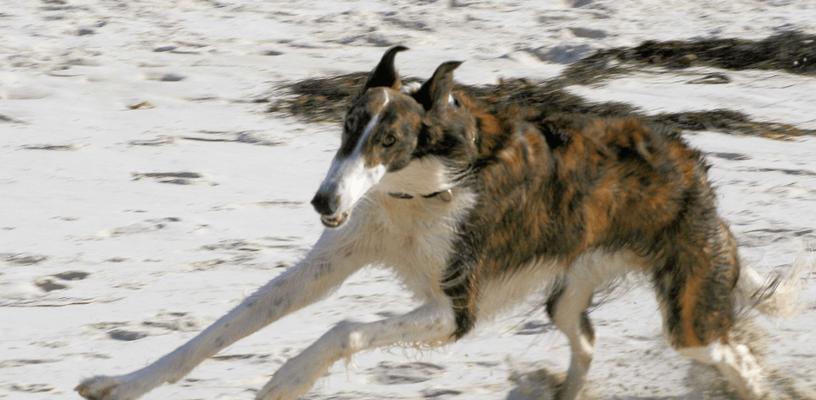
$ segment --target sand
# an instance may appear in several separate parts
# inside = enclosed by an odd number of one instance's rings
[[[173,349],[299,258],[323,228],[308,204],[339,142],[339,126],[266,113],[266,102],[278,84],[305,78],[369,70],[388,45],[402,43],[413,49],[397,58],[404,74],[426,77],[443,60],[465,60],[456,77],[466,84],[494,83],[500,77],[550,78],[594,50],[658,40],[716,37],[762,38],[788,28],[815,33],[816,3],[804,1],[601,1],[597,0],[484,2],[463,0],[407,2],[341,1],[331,2],[156,1],[0,0],[0,365],[0,399],[77,399],[71,389],[84,376],[131,372]],[[389,349],[367,352],[334,366],[309,394],[309,399],[529,399],[548,395],[547,378],[566,370],[567,344],[533,300],[457,343],[436,350]],[[739,239],[746,262],[765,272],[788,270],[799,247],[794,240],[816,240],[816,138],[809,136],[782,141],[712,132],[688,133],[688,140],[708,153],[722,211]],[[229,348],[178,383],[153,390],[145,399],[250,399],[281,364],[342,319],[369,321],[409,310],[414,303],[388,272],[373,268],[358,273],[330,298],[284,319]],[[681,71],[650,70],[613,78],[595,85],[570,87],[569,91],[597,101],[615,100],[636,105],[647,113],[728,108],[762,119],[816,129],[816,79],[779,71],[723,71],[701,68]],[[713,387],[664,343],[653,293],[642,287],[622,292],[592,312],[599,340],[587,392],[595,399],[698,399]],[[812,272],[803,277],[802,313],[788,320],[758,319],[757,324],[768,333],[768,365],[792,380],[778,383],[800,399],[816,389],[816,290]],[[721,85],[686,85],[711,71],[726,73],[732,82]]]

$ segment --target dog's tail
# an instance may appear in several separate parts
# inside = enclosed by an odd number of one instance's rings
[[[805,276],[811,272],[816,264],[813,249],[802,248],[788,271],[784,273],[775,273],[765,277],[749,266],[743,264],[737,286],[738,303],[745,309],[754,309],[765,315],[777,317],[791,317],[801,311],[802,304],[799,300],[803,287]]]

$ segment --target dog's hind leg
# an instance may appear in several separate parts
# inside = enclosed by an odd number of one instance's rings
[[[572,400],[579,396],[584,385],[593,356],[595,334],[587,310],[590,305],[595,289],[641,264],[642,260],[633,253],[626,251],[613,252],[591,251],[580,256],[570,265],[562,280],[557,285],[547,301],[547,311],[555,326],[567,336],[571,351],[571,357],[566,379],[559,389],[557,395],[558,400]]]
[[[705,245],[677,242],[665,251],[665,263],[655,270],[655,284],[664,315],[666,328],[672,345],[680,354],[698,362],[716,367],[742,399],[753,400],[764,398],[767,394],[766,379],[758,362],[747,346],[730,341],[729,334],[734,325],[735,313],[735,289],[739,273],[739,267],[736,251],[736,244],[721,225],[719,234],[708,239]]]
[[[765,398],[767,391],[765,387],[765,377],[762,369],[748,347],[742,344],[737,344],[718,341],[702,346],[682,348],[677,350],[680,354],[695,361],[716,367],[742,399],[750,400],[756,400]]]
[[[326,231],[307,257],[296,266],[289,269],[256,291],[232,310],[185,344],[146,367],[125,375],[117,376],[97,376],[84,380],[75,389],[86,399],[103,400],[135,399],[161,384],[175,382],[184,376],[200,363],[236,341],[254,332],[286,315],[318,300],[340,284],[351,274],[365,263],[349,244],[348,238],[344,238],[336,231]]]
[[[453,339],[453,333],[456,327],[453,312],[449,304],[427,304],[407,314],[370,323],[341,322],[297,356],[287,361],[257,395],[256,400],[293,400],[307,392],[318,378],[324,374],[332,364],[341,359],[351,357],[354,353],[368,349],[399,344],[416,345],[440,345]]]
[[[571,400],[577,398],[584,384],[592,360],[595,337],[593,328],[587,313],[587,309],[590,304],[594,288],[593,282],[586,280],[571,279],[569,274],[552,294],[547,302],[547,311],[555,326],[567,336],[571,351],[571,357],[566,379],[559,389],[557,396],[557,400]]]

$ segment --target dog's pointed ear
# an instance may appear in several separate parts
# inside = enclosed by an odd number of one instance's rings
[[[361,92],[363,93],[370,88],[377,87],[389,87],[396,90],[399,90],[401,83],[398,73],[394,65],[394,60],[397,53],[409,49],[405,46],[397,45],[387,50],[376,67],[370,74]]]
[[[449,97],[453,86],[453,72],[458,66],[462,64],[462,61],[448,61],[440,65],[436,70],[431,78],[422,85],[418,91],[413,94],[414,98],[423,106],[425,110],[429,110],[435,107],[444,106],[448,104]]]

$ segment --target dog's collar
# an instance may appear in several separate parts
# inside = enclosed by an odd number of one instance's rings
[[[450,202],[452,199],[452,189],[449,189],[432,193],[419,196],[426,199],[437,198],[445,202]],[[394,198],[408,200],[413,199],[417,196],[411,194],[400,192],[388,192],[388,195]]]

